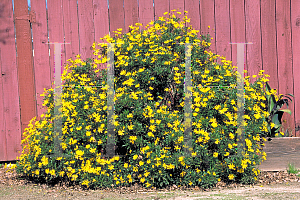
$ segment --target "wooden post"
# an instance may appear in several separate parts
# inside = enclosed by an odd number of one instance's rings
[[[17,44],[17,62],[18,72],[19,88],[20,102],[21,122],[22,134],[24,129],[28,126],[29,122],[32,118],[36,116],[36,106],[35,87],[34,82],[33,59],[32,44],[30,24],[30,17],[28,13],[28,7],[27,0],[17,0],[14,5],[15,15],[16,38]]]
[[[19,154],[21,150],[21,130],[20,115],[19,104],[18,81],[17,73],[16,56],[15,36],[14,31],[13,9],[11,0],[2,0],[0,3],[0,68],[0,113],[0,161],[8,161],[15,160]]]

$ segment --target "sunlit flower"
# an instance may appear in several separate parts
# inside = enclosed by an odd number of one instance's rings
[[[234,170],[235,169],[235,165],[232,163],[231,163],[228,165],[229,169],[233,169]]]
[[[48,163],[48,158],[44,156],[43,157],[41,160],[43,165],[46,166]]]

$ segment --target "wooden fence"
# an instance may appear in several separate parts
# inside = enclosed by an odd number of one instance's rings
[[[299,100],[300,88],[300,0],[199,0],[149,0],[109,0],[109,8],[107,0],[48,0],[47,6],[45,0],[31,0],[31,12],[28,13],[27,0],[15,0],[13,11],[12,0],[0,0],[0,65],[1,69],[0,84],[0,161],[15,160],[21,149],[21,133],[28,124],[32,117],[41,115],[44,111],[41,107],[42,99],[39,95],[43,92],[44,88],[50,88],[53,80],[54,64],[54,45],[46,44],[50,42],[71,43],[63,45],[62,59],[63,63],[69,58],[81,53],[82,58],[90,57],[92,52],[91,47],[92,43],[110,32],[122,28],[126,33],[128,26],[139,22],[144,25],[152,20],[156,20],[166,12],[176,9],[181,12],[187,10],[192,26],[203,34],[210,33],[213,38],[211,50],[224,56],[236,65],[237,50],[236,45],[228,43],[237,43],[252,42],[252,45],[246,45],[245,62],[245,67],[248,71],[248,75],[256,74],[263,69],[270,76],[270,84],[272,88],[276,88],[280,94],[292,93],[296,96],[291,106],[292,116],[284,116],[285,123],[284,127],[294,135],[299,135],[300,123],[300,104]],[[34,57],[31,50],[34,49]]]

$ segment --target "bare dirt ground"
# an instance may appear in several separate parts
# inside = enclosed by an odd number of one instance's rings
[[[208,199],[252,199],[256,200],[261,199],[300,199],[300,178],[295,175],[284,172],[262,172],[256,184],[252,185],[243,185],[237,184],[227,185],[224,183],[219,183],[216,187],[209,190],[203,190],[198,188],[188,189],[174,187],[163,190],[146,190],[137,186],[128,188],[124,188],[101,190],[83,190],[79,187],[69,187],[62,185],[58,186],[50,186],[43,184],[36,184],[20,178],[14,171],[5,173],[5,169],[1,166],[0,171],[0,200],[13,199],[78,199],[91,199],[120,200],[124,199],[149,200],[157,200],[161,199],[170,200],[185,200]]]

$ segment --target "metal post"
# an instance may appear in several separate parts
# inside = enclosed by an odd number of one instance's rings
[[[54,73],[55,79],[54,84],[55,86],[53,96],[54,94],[54,115],[53,119],[54,119],[53,125],[54,129],[54,133],[53,133],[55,137],[54,140],[54,152],[53,150],[54,157],[62,157],[63,155],[61,144],[60,139],[61,141],[62,133],[62,114],[61,110],[62,100],[62,88],[61,73],[62,75],[61,51],[62,47],[60,46],[63,44],[71,44],[69,43],[46,43],[49,44],[54,44]]]
[[[114,117],[114,44],[110,43],[108,43],[108,51],[107,56],[108,54],[107,75],[107,86],[108,84],[107,93],[107,140],[106,153],[108,157],[113,157],[115,154],[115,146]]]
[[[247,44],[253,44],[251,43],[229,43],[232,44],[237,44],[237,65],[238,69],[237,86],[237,110],[238,108],[237,115],[237,145],[238,143],[237,150],[237,155],[241,157],[244,153],[245,141],[244,133],[245,135],[244,124],[244,109],[245,99],[244,94],[245,96],[244,87],[244,45]]]
[[[185,81],[184,85],[185,89],[185,96],[184,115],[184,124],[185,128],[184,133],[184,148],[186,156],[190,156],[191,155],[192,147],[192,110],[191,108],[192,104],[191,100],[192,94],[192,83],[191,78],[192,80],[191,73],[191,49],[192,47],[190,43],[186,43],[185,46]]]

